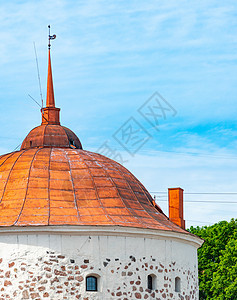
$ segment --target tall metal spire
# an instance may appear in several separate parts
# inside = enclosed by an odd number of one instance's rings
[[[48,69],[47,86],[47,90],[46,107],[42,109],[42,124],[60,124],[59,117],[59,113],[60,109],[55,107],[54,93],[53,82],[52,70],[51,63],[51,58],[50,51],[51,45],[50,41],[56,38],[56,35],[50,35],[50,25],[48,26],[49,30],[49,34],[48,39],[49,40],[48,45]]]
[[[48,54],[48,69],[47,86],[47,94],[46,103],[46,107],[55,107],[54,93],[53,82],[52,72],[51,61],[50,49],[49,47]]]

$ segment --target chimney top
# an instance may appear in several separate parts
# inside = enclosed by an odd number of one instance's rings
[[[183,217],[183,189],[179,187],[177,188],[170,188],[168,189],[169,201],[169,219],[176,224],[182,228],[185,229],[185,221]]]

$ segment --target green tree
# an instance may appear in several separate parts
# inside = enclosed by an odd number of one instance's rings
[[[213,275],[213,284],[212,291],[214,296],[218,299],[237,299],[237,232],[235,232],[234,237],[229,240],[224,250],[221,251],[220,262],[217,271]]]
[[[201,248],[198,251],[199,275],[199,279],[200,299],[224,300],[226,299],[237,300],[237,219],[232,219],[230,222],[222,221],[211,226],[197,227],[196,228],[192,227],[188,230],[192,233],[204,239],[205,241]]]

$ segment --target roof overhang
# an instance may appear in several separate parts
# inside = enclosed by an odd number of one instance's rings
[[[121,236],[142,238],[163,239],[174,240],[188,244],[193,246],[197,249],[203,245],[204,240],[195,235],[188,232],[186,233],[182,233],[173,231],[152,229],[147,229],[131,227],[119,226],[80,226],[65,225],[61,226],[35,226],[15,227],[17,226],[9,227],[0,227],[0,235],[11,234],[24,235],[33,234],[42,235],[47,234],[56,235],[54,234],[67,235],[98,236]]]

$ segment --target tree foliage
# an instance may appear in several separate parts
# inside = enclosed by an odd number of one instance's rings
[[[237,300],[237,219],[231,219],[231,222],[223,221],[211,226],[197,227],[191,227],[189,231],[205,240],[204,244],[202,246],[198,251],[199,275],[199,287],[200,291],[199,294],[201,300],[205,299],[210,300],[225,300],[223,299]]]

